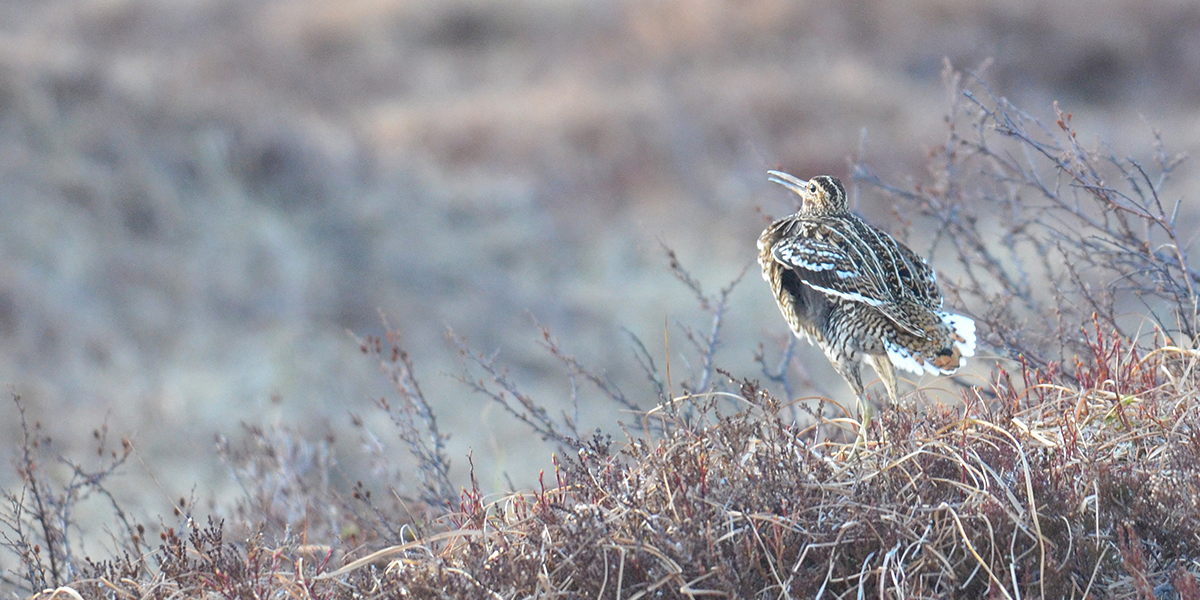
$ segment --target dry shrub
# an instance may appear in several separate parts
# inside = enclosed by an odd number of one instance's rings
[[[132,452],[132,443],[122,437],[119,450],[113,446],[107,425],[94,430],[95,455],[85,460],[75,460],[59,454],[55,443],[38,421],[30,422],[20,397],[13,393],[12,402],[19,416],[22,434],[16,468],[21,484],[20,489],[5,489],[0,496],[0,557],[15,558],[15,566],[1,561],[0,585],[16,589],[33,590],[62,585],[78,577],[83,568],[80,549],[86,536],[76,521],[76,515],[88,501],[96,501],[110,513],[114,527],[106,533],[114,547],[136,554],[151,549],[145,538],[145,527],[123,509],[110,490],[112,476],[125,464]]]
[[[576,454],[561,457],[537,490],[488,501],[475,485],[462,492],[457,510],[427,524],[422,538],[389,547],[333,570],[331,546],[268,545],[260,534],[234,544],[223,538],[220,525],[187,523],[185,532],[166,531],[160,549],[148,557],[95,564],[71,586],[85,597],[462,598],[810,597],[963,598],[1195,598],[1200,522],[1200,413],[1197,409],[1200,353],[1166,345],[1144,356],[1116,336],[1095,334],[1086,339],[1092,355],[1071,373],[1088,387],[1067,388],[1030,366],[1011,376],[1001,370],[989,390],[1000,400],[987,403],[978,389],[964,392],[962,407],[909,404],[874,421],[868,442],[815,442],[810,430],[775,418],[786,407],[751,381],[730,382],[738,391],[684,396],[643,416],[642,432],[630,431],[621,445],[599,434],[581,444]],[[853,429],[858,425],[843,417],[823,425]],[[725,415],[719,406],[732,399],[743,409]],[[681,418],[685,403],[693,410],[689,419]]]
[[[875,425],[868,443],[813,442],[809,431],[774,418],[785,407],[751,381],[741,381],[738,394],[703,394],[675,399],[691,405],[702,418],[686,423],[668,409],[653,411],[644,418],[661,426],[662,437],[632,434],[619,447],[599,435],[559,462],[542,489],[485,503],[478,490],[464,491],[461,512],[447,516],[448,529],[435,540],[394,547],[342,570],[342,574],[367,570],[380,593],[416,597],[523,597],[541,595],[569,598],[700,597],[779,597],[1134,598],[1190,585],[1200,551],[1200,500],[1200,417],[1196,405],[1200,353],[1166,345],[1144,357],[1108,335],[1087,338],[1096,360],[1079,363],[1072,377],[1091,384],[1081,389],[1065,388],[1030,366],[1020,370],[1018,382],[1001,372],[990,390],[1000,401],[987,402],[978,391],[963,392],[964,406],[953,410],[939,404],[888,412]],[[716,405],[732,396],[745,410],[722,416]],[[827,426],[855,427],[844,418]]]
[[[980,326],[984,342],[1002,357],[1027,360],[1043,369],[1087,350],[1078,329],[1095,314],[1105,329],[1142,344],[1154,330],[1183,346],[1197,348],[1200,274],[1188,254],[1193,233],[1183,223],[1195,218],[1181,197],[1170,195],[1169,180],[1184,158],[1167,152],[1158,131],[1152,131],[1153,144],[1148,156],[1126,155],[1102,142],[1083,142],[1070,113],[1055,107],[1055,121],[1050,127],[991,91],[976,74],[965,79],[947,65],[944,78],[953,97],[945,143],[931,149],[928,174],[902,185],[888,184],[865,165],[856,165],[853,178],[893,199],[904,221],[932,234],[926,255],[937,258],[943,288],[969,311]]]

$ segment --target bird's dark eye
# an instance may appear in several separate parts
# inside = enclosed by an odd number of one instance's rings
[[[810,184],[809,189],[810,192],[815,193],[817,190],[817,186],[814,184]]]

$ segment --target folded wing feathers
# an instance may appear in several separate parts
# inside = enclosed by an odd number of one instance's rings
[[[864,303],[870,306],[877,307],[884,305],[885,301],[879,299],[866,296],[858,292],[852,291],[842,291],[815,284],[804,279],[804,283],[810,287],[820,292],[851,301]]]
[[[886,293],[886,286],[880,285],[880,278],[872,271],[868,258],[849,244],[840,245],[831,241],[798,237],[776,245],[771,252],[776,261],[795,270],[805,284],[818,291],[843,299],[879,307],[893,301]]]
[[[812,241],[803,244],[795,243],[781,244],[775,248],[774,255],[779,262],[791,266],[818,272],[837,268],[839,263],[844,261],[844,256],[837,247]]]

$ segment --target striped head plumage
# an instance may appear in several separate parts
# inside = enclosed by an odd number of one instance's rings
[[[815,177],[806,182],[787,173],[772,170],[768,172],[770,181],[780,184],[799,195],[802,200],[801,212],[809,216],[845,214],[849,212],[848,202],[844,187],[838,179],[824,175]]]

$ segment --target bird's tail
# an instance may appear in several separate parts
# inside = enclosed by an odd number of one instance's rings
[[[931,311],[928,325],[923,328],[927,335],[920,337],[898,332],[895,336],[885,340],[885,346],[889,359],[896,367],[918,375],[925,373],[947,375],[952,374],[965,364],[965,359],[975,355],[976,339],[974,320],[964,316],[940,311]]]

